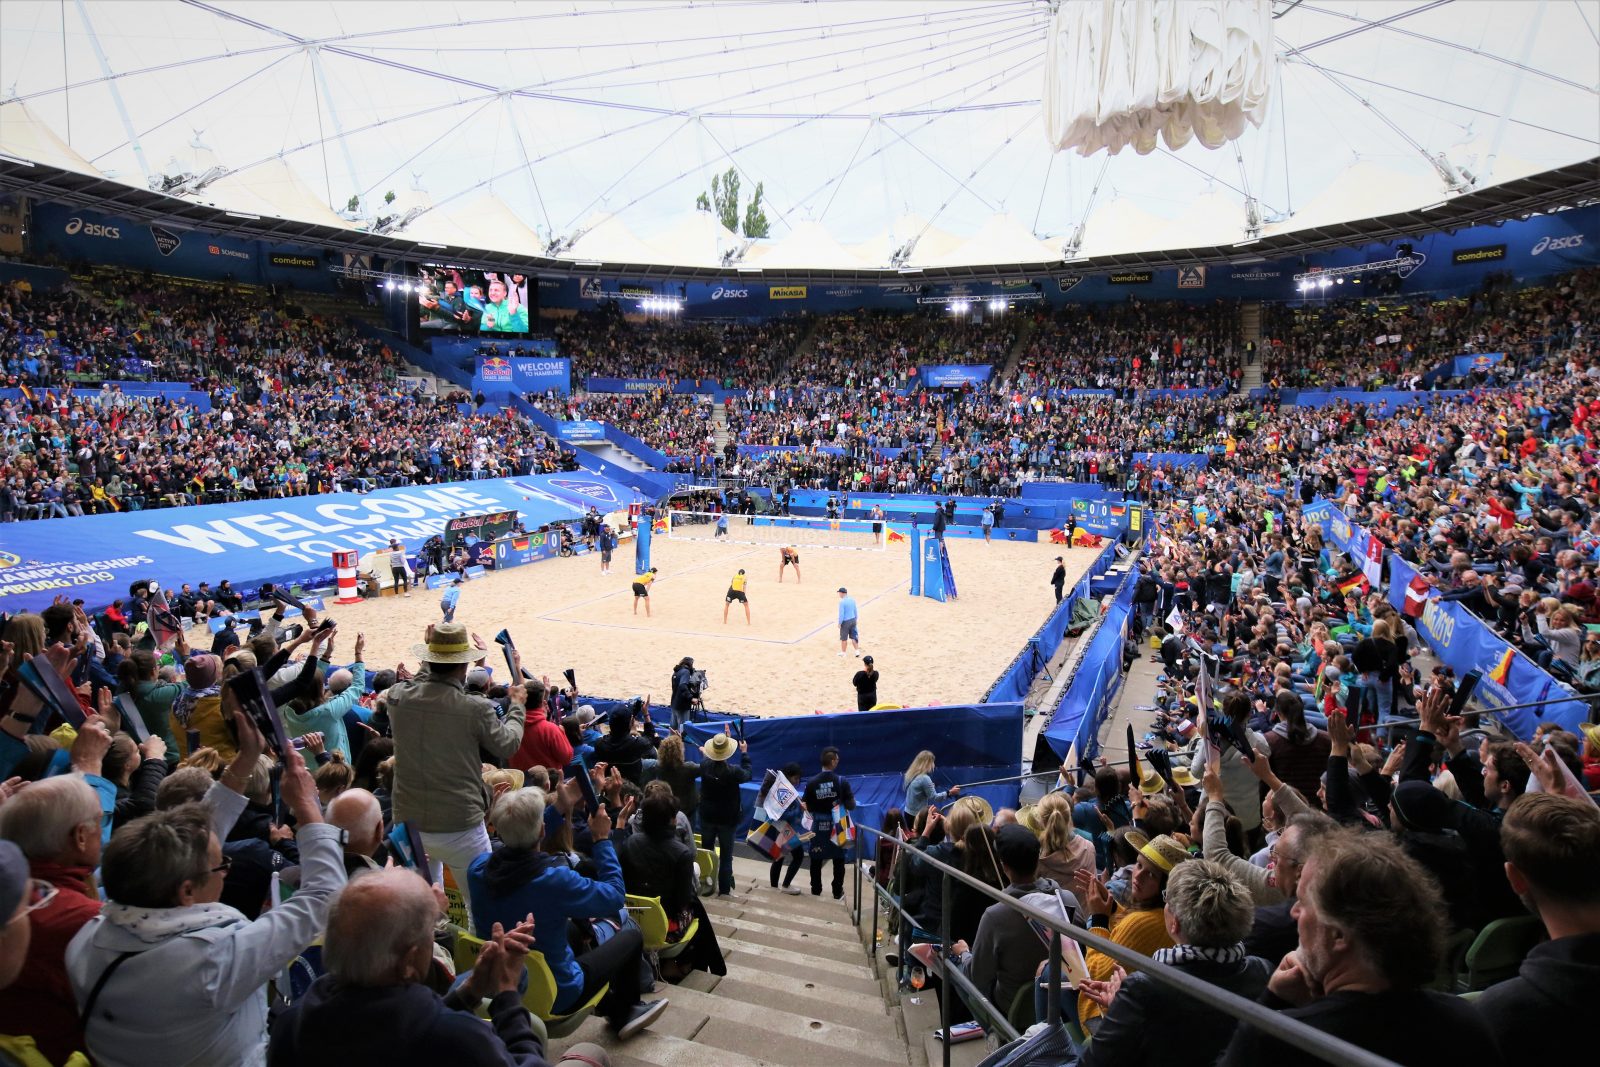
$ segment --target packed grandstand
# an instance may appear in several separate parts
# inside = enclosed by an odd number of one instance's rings
[[[655,151],[557,182],[510,132],[473,166],[513,153],[532,182],[520,215],[469,174],[464,201],[334,195],[326,154],[314,192],[278,153],[231,171],[196,140],[143,182],[124,166],[171,108],[133,69],[131,7],[173,31],[177,67],[235,58],[184,53],[206,28],[279,39],[270,5],[79,4],[87,50],[47,8],[0,47],[21,73],[0,112],[0,1065],[687,1064],[874,1067],[1313,1063],[1415,1065],[1570,1059],[1600,988],[1600,433],[1600,191],[1593,4],[1514,28],[1503,13],[1252,1],[1217,4],[1238,58],[1225,94],[1197,76],[1182,98],[1112,92],[1094,108],[1076,59],[1135,36],[1155,55],[1193,32],[1178,4],[914,6],[929,42],[979,53],[992,84],[976,105],[883,81],[856,152],[797,132],[792,156],[689,169],[710,195],[653,241],[626,230],[652,210],[636,168],[676,169]],[[563,29],[526,4],[444,28],[389,14],[379,45],[319,17],[304,39],[307,86],[353,94],[347,62],[464,87],[515,76],[458,32],[500,25],[508,52],[548,53],[547,81],[624,111],[691,110],[720,154],[716,120],[834,122],[857,116],[848,93],[796,117],[771,61],[823,62],[819,41],[880,65],[907,15],[854,0],[812,25],[767,4],[729,55],[749,64],[755,114],[729,110],[686,51],[727,35],[702,5],[577,5]],[[1361,140],[1333,50],[1404,19],[1417,44],[1532,76],[1484,42],[1512,36],[1557,58],[1528,91],[1567,133],[1536,124],[1518,94],[1463,87],[1502,128],[1472,174],[1448,140],[1375,181],[1358,162],[1299,209],[1261,218],[1276,191],[1234,150],[1318,153],[1256,110],[1315,105],[1338,138]],[[884,118],[1005,114],[1003,46],[1037,50],[1051,70],[1039,115],[1051,153],[1011,157],[1013,138],[944,124],[1008,164],[1005,179],[916,148]],[[881,157],[923,215],[877,234],[788,198],[830,159],[842,178]],[[292,96],[263,107],[350,169],[431,158],[418,130],[403,161],[349,114],[330,137]],[[1205,176],[1159,231],[1141,207],[1094,207],[1110,162],[1157,207],[1187,170]],[[1039,196],[1034,226],[997,214],[960,237],[933,222],[960,195],[1003,205],[1014,187]],[[55,129],[51,107],[110,91],[124,120],[102,136]],[[1052,228],[1051,157],[1073,155],[1096,192]],[[101,69],[99,90],[22,57],[26,46]],[[548,217],[595,195],[617,210],[559,235]],[[1237,235],[1218,238],[1215,182],[1239,194]],[[1287,89],[1252,65],[1274,59],[1322,87]],[[577,56],[616,37],[641,48],[624,63]],[[522,89],[490,93],[516,128]]]

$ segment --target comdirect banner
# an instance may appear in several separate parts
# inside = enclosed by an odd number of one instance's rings
[[[919,378],[923,385],[930,388],[944,388],[983,384],[989,380],[993,372],[993,365],[928,365],[919,368]]]
[[[373,490],[367,494],[344,493],[42,520],[7,526],[0,555],[0,611],[42,610],[58,595],[83,598],[92,611],[127,596],[130,583],[147,578],[174,590],[185,582],[230,580],[243,590],[265,581],[284,582],[331,573],[331,552],[353,550],[364,555],[396,539],[413,552],[430,536],[443,533],[451,517],[495,511],[518,512],[529,527],[576,519],[591,505],[607,512],[624,508],[637,497],[627,486],[588,472]]]

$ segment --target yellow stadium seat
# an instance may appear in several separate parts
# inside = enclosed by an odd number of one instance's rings
[[[696,856],[696,863],[698,875],[698,888],[700,895],[706,896],[716,893],[718,868],[716,854],[709,850],[697,847]]]
[[[698,932],[698,919],[694,919],[677,942],[668,942],[668,919],[659,897],[646,897],[629,894],[625,899],[630,912],[642,931],[645,950],[657,952],[660,958],[669,959],[682,953]]]
[[[563,1037],[577,1029],[594,1010],[609,991],[609,985],[604,986],[593,996],[569,1013],[557,1014],[553,1008],[558,991],[554,976],[541,952],[533,951],[525,958],[528,981],[522,1004],[541,1024],[550,1038]],[[463,931],[457,937],[453,955],[459,974],[471,969],[484,942],[473,934]]]

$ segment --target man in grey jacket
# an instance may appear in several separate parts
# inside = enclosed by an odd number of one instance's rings
[[[224,701],[238,732],[241,753],[201,804],[186,804],[137,819],[118,830],[103,853],[102,880],[109,903],[75,935],[66,952],[67,971],[80,1009],[89,1052],[100,1067],[125,1067],[237,1064],[252,1067],[265,1062],[267,1010],[265,985],[322,932],[330,901],[345,881],[338,830],[323,823],[316,787],[296,750],[286,753],[281,796],[296,821],[301,867],[300,888],[289,901],[272,907],[254,921],[219,901],[228,865],[220,844],[245,807],[246,766],[253,766],[265,746],[259,733],[224,689]]]
[[[1022,914],[998,902],[984,911],[972,947],[959,940],[951,948],[960,955],[963,971],[981,993],[1004,1012],[1019,990],[1029,985],[1047,956],[1047,947]],[[1053,893],[1058,886],[1050,879],[1035,879],[1040,852],[1039,839],[1023,825],[1014,823],[1000,828],[995,834],[995,853],[1006,879],[1005,895],[1020,899],[1034,893]]]
[[[393,819],[419,829],[436,876],[441,865],[449,867],[456,886],[466,896],[467,869],[478,856],[491,851],[485,823],[490,798],[483,782],[480,750],[505,761],[521,747],[528,692],[518,678],[508,686],[508,709],[502,721],[493,702],[485,696],[469,694],[464,687],[469,664],[485,660],[487,653],[479,641],[470,641],[465,624],[441,623],[428,627],[424,643],[414,646],[423,668],[416,676],[385,691],[395,748]]]

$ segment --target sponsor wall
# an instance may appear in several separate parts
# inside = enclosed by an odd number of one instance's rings
[[[1535,278],[1600,263],[1600,207],[1588,207],[1501,224],[1474,227],[1305,257],[1168,269],[1131,268],[1096,274],[1068,275],[998,282],[924,283],[912,281],[787,285],[769,284],[747,275],[710,283],[668,284],[657,280],[541,279],[541,306],[572,308],[594,307],[603,300],[666,296],[683,299],[687,316],[760,319],[795,311],[822,312],[863,308],[908,309],[962,298],[977,303],[999,296],[1016,303],[1042,300],[1050,303],[1120,301],[1132,296],[1142,299],[1256,299],[1290,301],[1300,299],[1294,276],[1307,271],[1403,258],[1401,292],[1467,292],[1479,287],[1487,273],[1509,271],[1521,278]]]
[[[126,596],[131,582],[151,578],[172,589],[185,582],[230,580],[246,591],[265,581],[303,580],[330,573],[333,550],[372,551],[396,538],[413,552],[457,516],[514,509],[529,527],[576,518],[591,505],[607,512],[625,508],[637,498],[629,487],[598,475],[583,472],[378,490],[365,494],[347,493],[34,521],[8,526],[0,559],[0,611],[41,610],[56,596],[82,597],[93,610]]]
[[[652,279],[617,279],[573,276],[539,278],[538,306],[567,309],[593,307],[603,300],[620,300],[625,306],[651,296],[669,296],[683,301],[685,315],[756,320],[793,312],[820,312],[867,308],[911,308],[965,298],[977,305],[994,296],[1014,303],[1120,301],[1132,296],[1144,298],[1297,300],[1296,273],[1403,258],[1401,292],[1467,292],[1479,287],[1487,273],[1508,271],[1524,280],[1600,263],[1600,205],[1497,225],[1480,226],[1306,257],[1169,269],[1128,268],[1109,272],[998,281],[927,284],[915,281],[775,285],[745,274],[715,282],[676,283]],[[198,230],[134,223],[122,218],[51,203],[32,203],[28,240],[31,252],[204,278],[232,277],[240,281],[332,290],[334,281],[321,250],[206,234]]]
[[[54,254],[64,259],[129,267],[176,275],[212,279],[231,278],[243,283],[284,285],[302,289],[333,290],[334,279],[320,249],[284,246],[156,224],[147,225],[108,215],[51,203],[34,203],[28,239],[33,255]]]
[[[545,356],[509,356],[498,354],[485,354],[478,357],[477,367],[472,383],[474,393],[481,390],[487,397],[541,393],[553,390],[560,394],[570,393],[570,363],[568,359]]]

